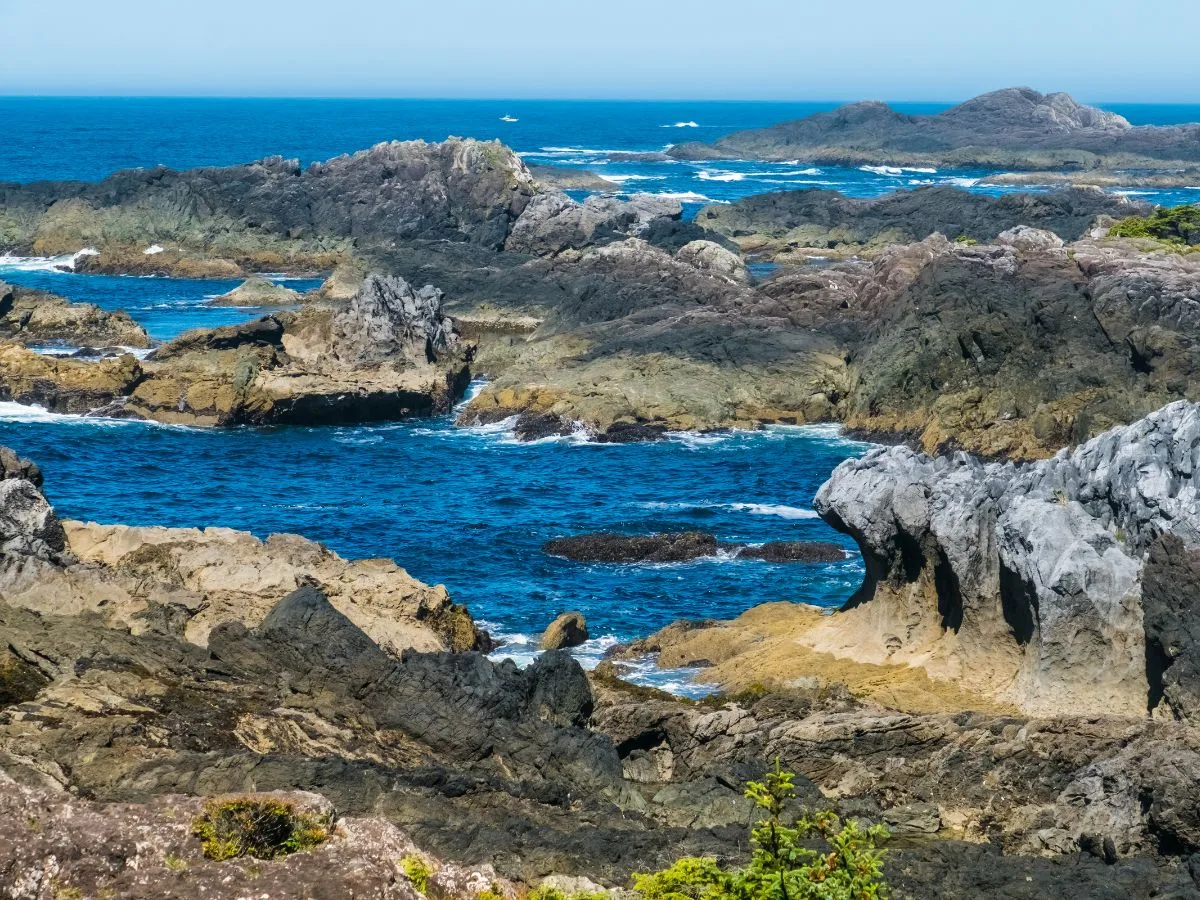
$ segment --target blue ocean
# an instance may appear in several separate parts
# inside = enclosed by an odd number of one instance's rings
[[[443,584],[506,644],[497,655],[529,659],[535,635],[559,612],[575,608],[587,614],[593,638],[578,654],[591,664],[613,643],[644,635],[681,617],[731,617],[762,601],[789,600],[834,607],[849,597],[863,575],[853,544],[835,533],[811,512],[812,496],[836,464],[865,450],[830,427],[771,428],[755,433],[679,435],[655,444],[595,445],[571,437],[520,444],[501,426],[461,429],[445,419],[351,428],[283,428],[210,431],[143,423],[78,419],[0,403],[0,441],[43,465],[48,496],[63,517],[144,525],[233,527],[260,535],[287,530],[320,541],[347,557],[392,557],[422,581]],[[610,160],[611,151],[658,151],[679,140],[711,140],[725,133],[802,116],[838,104],[762,103],[76,99],[0,98],[0,181],[95,179],[121,167],[225,165],[278,154],[311,162],[365,147],[384,139],[500,138],[532,162],[587,168],[612,181],[614,188],[674,195],[689,209],[765,191],[820,186],[866,197],[921,183],[955,183],[971,188],[984,173],[817,167],[804,164],[631,162]],[[132,314],[156,338],[166,340],[189,328],[225,324],[252,316],[256,311],[211,307],[208,301],[237,282],[96,276],[55,271],[52,261],[8,257],[0,246],[0,278]],[[540,546],[553,537],[603,530],[637,533],[701,528],[727,541],[832,540],[846,547],[845,561],[817,566],[716,558],[683,564],[632,566],[579,564],[545,555]],[[1199,120],[1200,107],[1112,106],[1137,124]],[[645,665],[639,679],[690,693],[686,672],[657,672]],[[1200,189],[1148,196],[1162,204],[1200,200]],[[940,106],[901,105],[907,112],[934,112]],[[316,280],[288,279],[300,291],[316,286]]]

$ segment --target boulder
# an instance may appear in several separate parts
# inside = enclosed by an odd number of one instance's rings
[[[579,612],[572,611],[561,614],[547,627],[540,640],[540,646],[542,650],[556,650],[578,646],[588,640],[589,636],[585,617]]]

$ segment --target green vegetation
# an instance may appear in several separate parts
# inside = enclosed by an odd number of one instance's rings
[[[203,813],[192,822],[192,833],[201,838],[204,855],[211,859],[225,860],[249,856],[259,859],[274,859],[318,846],[329,837],[328,817],[297,811],[293,804],[279,800],[245,797],[206,803]]]
[[[644,900],[881,900],[887,896],[887,888],[882,876],[885,851],[877,847],[890,836],[883,826],[860,827],[856,822],[843,823],[831,810],[804,815],[789,826],[783,819],[786,803],[795,797],[793,774],[782,770],[777,759],[775,769],[767,773],[762,782],[750,782],[745,793],[766,815],[751,828],[752,857],[746,867],[731,870],[723,868],[712,858],[685,857],[661,872],[634,875],[634,891]],[[821,843],[820,849],[814,849],[809,843]]]
[[[419,893],[424,894],[428,891],[430,878],[433,873],[431,866],[421,857],[415,854],[410,854],[400,861],[401,870]]]
[[[962,245],[973,246],[978,244],[978,240],[966,234],[960,234],[955,238],[955,242]]]
[[[528,893],[526,900],[610,900],[609,895],[603,892],[594,892],[580,891],[569,893],[559,888],[548,886],[539,886]]]
[[[1148,217],[1130,217],[1122,220],[1110,229],[1109,235],[1113,237],[1140,238],[1149,238],[1175,244],[1186,245],[1200,245],[1200,205],[1187,205],[1170,208],[1160,208]]]
[[[187,861],[174,853],[169,852],[164,856],[164,861],[167,868],[174,872],[180,872],[185,871],[188,867]]]

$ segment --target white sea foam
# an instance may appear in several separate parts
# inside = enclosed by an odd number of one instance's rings
[[[31,257],[8,255],[0,255],[0,269],[7,269],[13,271],[60,271],[64,269],[72,269],[74,265],[74,255],[65,255],[49,257]]]
[[[952,177],[947,179],[948,183],[963,188],[970,188],[975,186],[980,182],[981,178],[959,177]]]
[[[882,165],[877,166],[867,165],[859,166],[860,171],[868,172],[881,175],[894,176],[899,176],[905,173],[932,174],[936,174],[938,170],[936,168],[924,167],[898,167]]]
[[[658,668],[654,655],[638,659],[621,661],[621,676],[632,683],[656,688],[680,696],[698,698],[713,693],[714,687],[695,682],[694,678],[701,670],[697,668]],[[494,661],[510,660],[522,669],[541,656],[537,638],[531,635],[517,632],[507,632],[502,625],[481,620],[477,623],[504,644],[488,656]],[[605,657],[605,653],[620,642],[614,635],[602,635],[568,651],[585,670],[593,670]]]
[[[817,513],[810,509],[779,504],[741,502],[737,503],[698,503],[649,501],[637,504],[642,508],[654,510],[671,511],[704,510],[720,510],[745,512],[756,515],[773,516],[793,520],[815,519],[819,517]]]
[[[81,348],[77,347],[61,346],[32,346],[27,348],[40,355],[55,357],[70,357],[77,353]],[[129,354],[140,360],[146,359],[154,348],[137,348],[119,345],[114,349],[120,349],[124,354]]]
[[[541,154],[556,155],[595,155],[606,156],[610,154],[629,152],[624,150],[596,148],[565,147],[551,146],[545,146],[539,149]],[[540,155],[536,152],[529,155]]]
[[[667,177],[663,175],[627,174],[606,174],[601,176],[604,180],[613,182],[617,184],[622,184],[629,181],[640,181],[663,180]]]
[[[707,196],[699,193],[690,191],[676,192],[668,192],[655,192],[654,196],[664,197],[678,200],[682,202],[729,203],[729,201],[721,200],[715,201]]]
[[[742,181],[747,176],[742,173],[702,170],[696,174],[699,180],[721,182],[735,182]]]
[[[1157,194],[1157,191],[1149,191],[1129,189],[1122,189],[1120,190],[1115,190],[1114,193],[1123,196],[1151,196]]]
[[[791,520],[810,519],[820,518],[814,510],[779,504],[745,503],[735,503],[729,505],[733,510],[744,511],[756,515],[773,516]]]
[[[699,124],[694,121],[681,121],[673,123],[672,125],[665,125],[660,127],[689,128],[698,128]]]

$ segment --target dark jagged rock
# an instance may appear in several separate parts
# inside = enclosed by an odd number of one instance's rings
[[[653,563],[686,561],[716,555],[721,546],[715,536],[700,532],[683,532],[640,536],[605,533],[582,535],[555,539],[546,543],[542,549],[549,554],[583,562],[628,563]]]
[[[847,251],[920,241],[935,233],[980,243],[994,241],[1000,234],[1021,225],[1049,231],[1071,242],[1085,236],[1101,217],[1115,218],[1147,214],[1150,205],[1092,188],[1072,188],[1046,193],[991,196],[948,186],[933,186],[893,192],[878,198],[852,198],[830,190],[799,190],[754,195],[731,204],[707,206],[698,213],[697,222],[712,230],[739,241],[757,253],[778,253],[801,248]]]
[[[904,115],[879,102],[860,102],[771,127],[732,133],[711,144],[682,143],[667,152],[678,159],[748,158],[856,165],[866,163],[1026,169],[1090,168],[1108,160],[1129,167],[1163,167],[1166,163],[1200,162],[1200,125],[1134,126],[1116,114],[1079,104],[1064,93],[1041,94],[1027,88],[1010,88],[981,95],[936,115]]]
[[[846,559],[846,552],[838,545],[826,542],[769,542],[758,545],[746,545],[737,550],[737,558],[752,558],[774,563],[795,562],[837,562]]]
[[[442,309],[443,293],[430,284],[416,290],[402,279],[373,274],[368,276],[347,306],[334,314],[332,325],[333,353],[345,364],[358,367],[409,362],[417,365],[434,362],[457,351],[459,342],[453,321],[444,315]]]
[[[91,246],[100,252],[81,261],[93,270],[178,271],[181,259],[220,259],[237,268],[270,270],[283,264],[326,268],[355,244],[383,243],[415,238],[469,242],[480,246],[499,247],[534,192],[534,182],[518,158],[499,143],[452,139],[435,145],[419,141],[383,143],[364,151],[302,168],[297,162],[276,157],[243,166],[175,171],[163,168],[121,171],[96,184],[73,182],[0,185],[0,205],[31,230],[0,233],[0,243],[44,254],[69,253]],[[152,240],[165,247],[161,253],[145,254]],[[146,224],[153,216],[160,225],[151,232]]]

